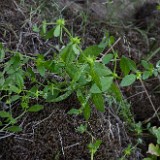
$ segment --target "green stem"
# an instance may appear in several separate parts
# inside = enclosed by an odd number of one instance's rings
[[[92,150],[91,155],[91,160],[94,160],[94,155]]]
[[[73,37],[68,30],[68,29],[63,26],[63,28],[70,38],[74,38]]]

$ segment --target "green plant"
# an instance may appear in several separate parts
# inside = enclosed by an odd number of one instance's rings
[[[155,127],[152,127],[151,131],[154,136],[155,136],[157,140],[157,144],[155,145],[152,143],[149,144],[147,153],[150,154],[150,157],[146,158],[143,159],[146,160],[158,160],[159,158],[157,157],[160,157],[160,126],[159,128]]]
[[[102,142],[101,140],[96,140],[94,141],[93,139],[92,141],[88,146],[89,150],[91,154],[91,160],[95,159],[94,158],[94,154],[96,153]]]
[[[135,151],[136,151],[138,145],[142,143],[142,140],[140,139],[138,139],[137,143],[135,145],[129,144],[128,145],[123,151],[123,156],[118,160],[125,160],[129,158],[133,153]]]
[[[91,158],[89,159],[93,160],[94,158],[95,153],[96,153],[100,146],[102,142],[101,140],[95,138],[87,129],[87,125],[83,125],[81,124],[76,130],[81,133],[87,133],[91,138],[91,142],[88,144],[88,148],[91,155]]]
[[[45,39],[51,39],[55,37],[59,39],[59,46],[60,50],[52,55],[52,59],[48,59],[44,54],[38,54],[35,56],[26,56],[21,53],[4,48],[2,44],[0,46],[0,90],[1,96],[0,101],[8,108],[2,107],[1,110],[1,131],[6,130],[12,130],[8,128],[13,126],[17,129],[11,131],[21,131],[18,127],[18,121],[26,112],[36,112],[43,109],[43,105],[41,105],[41,99],[45,102],[49,103],[62,101],[67,98],[73,93],[75,93],[81,105],[79,109],[72,108],[69,112],[69,114],[77,114],[75,115],[83,114],[85,119],[89,120],[92,109],[91,106],[95,106],[98,111],[105,112],[105,106],[104,95],[108,95],[115,98],[117,102],[121,102],[124,99],[118,86],[119,82],[121,87],[125,87],[133,84],[137,80],[141,81],[148,78],[153,75],[157,76],[159,72],[159,61],[155,69],[152,64],[146,61],[141,61],[145,71],[140,71],[137,66],[138,66],[134,61],[129,58],[124,56],[120,57],[118,56],[118,52],[114,50],[112,46],[115,42],[114,37],[106,33],[100,44],[96,45],[90,46],[83,50],[81,48],[81,39],[78,37],[74,37],[65,26],[65,19],[59,19],[54,23],[48,23],[44,20],[41,26],[33,26],[33,30],[41,35]],[[104,55],[99,62],[96,58],[104,51],[106,47],[110,47],[112,52],[108,54],[104,54]],[[18,107],[22,113],[18,115],[13,114],[15,107]],[[66,45],[63,41],[63,35],[68,36],[68,42]],[[113,69],[108,67],[108,63],[113,65]],[[120,64],[121,74],[119,74],[118,70]],[[54,26],[49,31],[48,26]],[[34,105],[30,102],[34,100]]]
[[[159,64],[154,69],[153,64],[143,60],[141,63],[145,70],[141,72],[137,67],[136,63],[132,60],[124,56],[118,58],[118,53],[110,46],[115,42],[114,37],[109,35],[109,33],[106,33],[100,44],[87,47],[83,52],[80,46],[80,38],[71,36],[71,34],[65,26],[65,21],[62,19],[58,19],[56,23],[48,23],[44,20],[42,26],[38,27],[36,26],[34,30],[40,33],[42,37],[46,39],[50,39],[54,37],[59,37],[60,41],[64,46],[63,39],[63,30],[69,36],[70,42],[62,49],[58,55],[54,57],[54,60],[52,60],[52,65],[54,61],[55,68],[53,72],[59,76],[64,78],[64,83],[66,86],[65,93],[58,98],[54,99],[45,98],[50,102],[54,102],[62,100],[68,97],[71,93],[76,92],[78,100],[79,100],[82,106],[80,109],[72,109],[68,114],[79,114],[83,113],[85,118],[89,119],[90,114],[91,110],[90,103],[92,101],[98,110],[103,111],[105,110],[104,103],[103,94],[108,95],[108,94],[116,98],[117,101],[122,102],[123,98],[120,90],[117,86],[117,84],[113,81],[117,80],[121,80],[120,86],[123,87],[128,86],[134,83],[137,79],[144,80],[148,78],[153,75],[157,76],[159,72]],[[39,73],[44,76],[46,68],[45,64],[44,57],[39,60]],[[99,56],[101,52],[103,52],[106,47],[111,47],[112,53],[103,56],[101,60],[99,61],[96,60],[97,56]],[[117,75],[118,62],[120,62],[121,76]],[[48,31],[47,30],[47,25],[57,25]],[[107,67],[108,63],[113,63],[113,70]],[[42,59],[44,62],[41,63]],[[57,89],[57,91],[62,89]]]
[[[65,21],[62,19],[58,19],[56,23],[47,23],[44,20],[40,27],[34,26],[33,28],[35,32],[39,32],[41,36],[47,39],[55,37],[59,37],[61,43],[64,45],[63,40],[63,31],[69,36],[69,43],[57,54],[53,56],[53,59],[49,60],[42,54],[37,55],[37,57],[29,57],[16,52],[4,49],[2,45],[0,54],[2,64],[1,67],[2,72],[0,73],[1,79],[1,90],[3,94],[1,99],[9,104],[17,100],[21,100],[21,106],[25,111],[29,108],[28,104],[30,98],[34,98],[38,100],[38,98],[43,97],[48,102],[57,102],[63,100],[75,92],[79,101],[81,102],[82,107],[79,109],[73,109],[68,113],[73,114],[79,114],[83,113],[85,118],[88,120],[90,116],[91,109],[90,104],[91,100],[99,111],[105,111],[103,94],[110,94],[115,96],[118,101],[123,99],[119,89],[114,81],[122,79],[120,84],[122,87],[130,85],[137,79],[140,79],[142,74],[137,68],[136,63],[132,60],[124,56],[119,59],[117,52],[112,49],[112,53],[105,55],[100,62],[96,61],[97,56],[108,46],[109,48],[114,42],[114,37],[107,33],[100,44],[87,47],[84,51],[80,48],[80,38],[72,36],[65,26]],[[147,71],[149,69],[149,77],[154,73],[156,76],[159,70],[153,68],[153,66],[147,62],[143,61],[143,65]],[[117,69],[118,61],[120,61],[120,67],[124,77],[118,76]],[[47,83],[45,85],[37,80],[37,75],[43,78]],[[32,67],[26,67],[26,65],[30,60],[36,65]],[[107,67],[107,63],[113,63],[114,65],[113,71]],[[30,80],[30,90],[25,86],[26,80]],[[47,25],[55,25],[55,27],[47,31]],[[9,52],[12,56],[7,58],[5,56],[5,52]],[[54,78],[50,82],[48,79],[48,75],[58,78]],[[8,58],[8,61],[4,60]],[[61,81],[58,79],[64,79]]]
[[[126,158],[130,156],[135,148],[130,144],[124,149],[123,153],[124,152],[123,158],[122,156],[119,160],[126,160]]]

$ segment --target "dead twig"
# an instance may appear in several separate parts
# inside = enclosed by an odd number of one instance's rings
[[[61,145],[62,154],[63,154],[65,160],[65,155],[64,150],[62,138],[60,131],[57,129],[58,132]]]
[[[81,144],[78,142],[77,143],[64,147],[64,149],[69,149],[79,145]]]
[[[106,55],[111,51],[115,50],[113,49],[118,43],[121,39],[121,37],[119,37],[113,45],[103,54],[102,53],[102,57],[98,60],[96,61],[98,62],[102,62],[102,60],[105,56]]]
[[[155,113],[155,114],[157,117],[160,123],[160,118],[155,107],[151,98],[142,80],[140,79],[141,84],[147,96],[152,107]]]

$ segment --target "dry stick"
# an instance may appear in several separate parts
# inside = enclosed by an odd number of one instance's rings
[[[142,124],[145,124],[149,122],[154,118],[155,118],[156,114],[160,109],[160,106],[157,110],[157,112],[152,115],[153,116],[143,121]]]
[[[119,143],[120,149],[122,146],[121,144],[122,140],[121,142],[121,138],[120,134],[121,136],[120,131],[119,125],[120,124],[116,123],[118,135]]]
[[[13,2],[15,5],[18,11],[25,17],[26,17],[24,13],[20,7],[18,5],[15,0],[13,0]]]
[[[105,55],[109,53],[109,52],[113,50],[113,49],[118,43],[121,39],[121,37],[119,37],[115,43],[104,53],[100,59],[100,60],[97,61],[101,62]]]
[[[62,153],[64,157],[65,160],[65,155],[64,150],[62,138],[60,131],[57,129],[59,135],[61,146]]]
[[[140,79],[141,84],[147,96],[152,107],[155,113],[155,114],[157,117],[160,123],[160,118],[158,114],[157,115],[157,111],[155,107],[149,94],[142,80]]]
[[[64,147],[64,151],[66,149],[69,149],[76,146],[80,145],[82,143],[77,142],[77,143]]]
[[[16,46],[16,51],[18,52],[21,44],[22,42],[22,38],[23,32],[20,32],[19,38],[19,42],[18,43]]]
[[[38,121],[34,126],[33,124],[34,129],[38,124],[39,126],[42,122],[46,121],[52,117],[52,115],[56,112],[52,111],[52,113],[48,116],[40,121]]]
[[[132,98],[140,94],[142,94],[146,92],[144,91],[140,92],[139,92],[131,96],[124,99],[125,100],[131,99]]]
[[[6,134],[6,132],[4,136],[0,136],[0,140],[3,139],[4,139],[13,135],[14,135],[14,133],[10,133]]]

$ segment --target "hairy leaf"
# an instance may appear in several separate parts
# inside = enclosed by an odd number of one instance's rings
[[[125,76],[122,80],[120,84],[122,87],[128,86],[134,83],[136,79],[136,75],[132,74]]]

